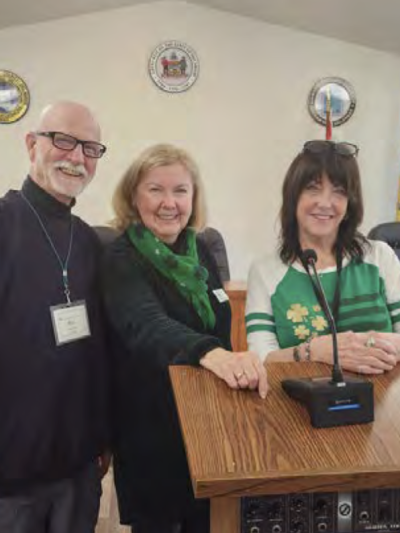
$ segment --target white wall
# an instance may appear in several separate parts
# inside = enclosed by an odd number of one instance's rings
[[[207,191],[210,223],[222,231],[226,239],[234,279],[245,279],[251,258],[275,246],[281,183],[287,167],[306,139],[324,137],[324,130],[309,117],[306,105],[309,89],[318,78],[334,75],[348,79],[356,90],[358,102],[355,114],[347,124],[334,130],[334,138],[355,141],[361,148],[359,159],[363,176],[366,211],[364,231],[380,221],[393,220],[400,167],[400,57],[209,9],[178,2],[156,3],[0,31],[0,68],[11,70],[22,76],[30,86],[32,102],[29,112],[21,121],[11,125],[0,125],[0,193],[19,186],[28,168],[22,136],[33,124],[41,108],[49,102],[60,99],[74,99],[87,103],[97,112],[109,150],[106,158],[100,162],[96,179],[78,202],[76,212],[91,223],[103,223],[111,217],[110,198],[117,180],[139,150],[151,143],[162,141],[175,142],[190,150],[200,164]],[[188,92],[177,95],[162,92],[151,81],[147,73],[148,58],[155,46],[168,39],[179,39],[194,47],[200,59],[200,78]]]

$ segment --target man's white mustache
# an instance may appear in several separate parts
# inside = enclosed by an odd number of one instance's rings
[[[60,161],[54,163],[54,168],[57,169],[65,169],[65,170],[81,174],[81,176],[85,179],[89,176],[85,168],[82,164],[75,165],[70,162],[66,161]]]

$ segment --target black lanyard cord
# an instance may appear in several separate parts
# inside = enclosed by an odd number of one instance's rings
[[[62,260],[47,230],[39,214],[35,208],[31,203],[26,197],[21,190],[21,195],[24,200],[30,208],[33,213],[37,219],[46,238],[49,244],[61,267],[63,280],[64,292],[68,304],[72,303],[71,302],[70,297],[70,292],[68,274],[68,265],[71,253],[73,240],[73,219],[71,215],[70,224],[70,234],[68,250],[66,256],[65,261]]]
[[[332,305],[332,314],[336,325],[338,321],[339,310],[341,297],[341,285],[340,281],[342,269],[342,254],[338,251],[336,254],[337,272],[337,276],[335,288],[334,297]],[[302,260],[301,259],[302,264],[310,278],[313,287],[314,293],[321,307],[325,314],[323,301],[317,285],[314,279],[313,275],[310,271],[310,265]]]

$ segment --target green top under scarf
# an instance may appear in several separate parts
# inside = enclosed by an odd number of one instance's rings
[[[215,323],[215,315],[209,299],[207,287],[208,270],[200,265],[198,259],[195,230],[187,228],[184,233],[186,247],[185,255],[175,253],[141,223],[134,223],[127,230],[129,239],[142,255],[146,257],[163,276],[174,283],[177,289],[182,295],[194,308],[206,328],[214,329]]]

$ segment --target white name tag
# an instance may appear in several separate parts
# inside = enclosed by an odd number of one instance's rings
[[[220,289],[216,289],[212,291],[216,297],[219,302],[220,304],[229,300],[229,298],[226,292],[221,288]]]
[[[90,336],[90,330],[85,300],[81,300],[68,304],[63,304],[50,307],[51,316],[56,343],[58,345],[78,340]]]

